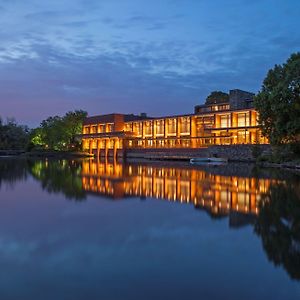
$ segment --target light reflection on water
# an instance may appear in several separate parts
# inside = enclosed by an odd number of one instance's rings
[[[73,161],[57,160],[6,160],[0,160],[0,262],[2,269],[0,288],[0,299],[88,299],[163,299],[202,298],[261,299],[268,297],[275,299],[296,299],[300,294],[300,175],[274,170],[259,170],[253,166],[241,164],[218,167],[197,167],[184,163],[136,163],[98,162],[94,160]]]

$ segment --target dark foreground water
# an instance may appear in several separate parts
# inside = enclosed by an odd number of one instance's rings
[[[193,167],[188,164],[138,164],[98,163],[94,161],[35,161],[0,159],[0,299],[62,299],[66,300],[87,299],[239,299],[300,299],[300,175],[275,171],[260,171],[249,165],[231,165],[219,167]]]

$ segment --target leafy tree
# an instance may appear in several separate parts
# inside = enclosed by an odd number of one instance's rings
[[[83,121],[87,116],[87,112],[81,110],[77,110],[73,112],[69,112],[64,116],[63,121],[65,127],[65,131],[67,140],[67,144],[72,148],[78,146],[76,141],[76,137],[77,135],[82,133],[82,125]]]
[[[0,120],[0,150],[24,150],[26,147],[28,143],[29,139],[29,128],[25,126],[18,125],[13,119],[8,119],[6,123],[3,123],[1,119]]]
[[[40,126],[32,131],[31,138],[31,143],[36,147],[41,147],[46,149],[57,150],[79,149],[80,145],[76,140],[76,136],[82,132],[82,124],[84,119],[87,115],[87,113],[81,110],[77,110],[73,112],[71,111],[67,113],[62,117],[56,116],[47,118],[47,119],[42,121]]]
[[[269,138],[270,142],[275,145],[290,143],[300,143],[300,53],[295,53],[282,65],[275,65],[275,67],[269,71],[263,82],[262,89],[255,98],[255,106],[259,113],[259,123],[261,126],[263,135]]]
[[[58,116],[53,116],[55,117],[50,117],[45,120],[42,121],[41,126],[42,131],[41,132],[41,136],[42,140],[44,143],[45,148],[49,148],[55,150],[63,150],[65,146],[66,142],[66,137],[65,130],[62,118]]]
[[[205,103],[209,105],[214,104],[225,103],[229,101],[229,94],[225,93],[221,91],[214,91],[206,98],[206,102]]]

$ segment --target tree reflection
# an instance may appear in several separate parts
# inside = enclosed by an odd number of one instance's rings
[[[56,160],[50,161],[47,160],[43,161],[37,161],[31,162],[29,170],[33,177],[41,181],[42,188],[49,193],[63,193],[65,197],[69,199],[82,200],[86,198],[86,194],[82,187],[82,181],[80,176],[81,172],[81,162],[72,160]]]
[[[267,193],[263,196],[259,206],[259,213],[254,228],[256,233],[261,237],[264,249],[270,261],[271,261],[277,266],[282,265],[293,279],[300,279],[300,190],[299,183],[287,182],[272,185]]]
[[[0,188],[3,183],[7,183],[13,186],[17,181],[24,180],[27,178],[27,161],[22,159],[17,159],[19,160],[6,158],[4,159],[0,159]]]

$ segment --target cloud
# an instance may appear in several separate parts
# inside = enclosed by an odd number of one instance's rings
[[[1,27],[0,68],[0,92],[1,114],[5,116],[13,116],[25,122],[37,123],[50,114],[61,114],[70,109],[81,108],[88,110],[90,114],[107,113],[117,109],[121,112],[135,112],[147,111],[153,115],[192,112],[194,104],[201,102],[211,90],[227,90],[233,88],[239,88],[257,91],[268,69],[276,63],[283,63],[291,53],[299,48],[300,35],[298,30],[299,20],[294,13],[287,17],[284,12],[293,4],[269,8],[269,0],[264,3],[257,1],[248,5],[244,1],[232,0],[230,5],[216,11],[214,6],[223,4],[203,1],[167,2],[158,6],[146,1],[104,1],[100,3],[96,1],[67,0],[63,2],[56,0],[42,3],[32,0],[25,3],[21,1],[0,1],[3,12],[0,22]],[[284,28],[277,21],[279,17],[283,18]],[[246,12],[249,18],[244,18]]]

